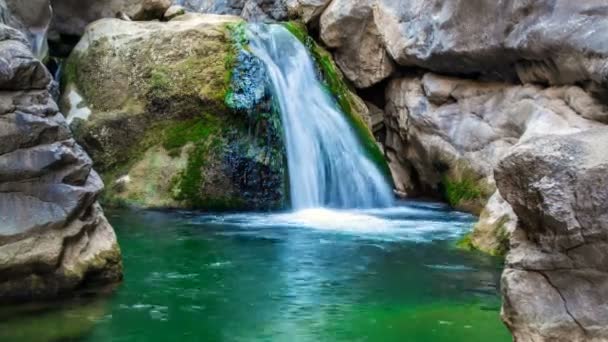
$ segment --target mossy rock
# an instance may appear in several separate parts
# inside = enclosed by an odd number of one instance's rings
[[[64,97],[61,102],[63,111],[69,118],[77,139],[91,155],[106,184],[106,190],[103,197],[106,204],[118,206],[124,205],[151,208],[187,208],[215,210],[273,209],[283,207],[286,199],[286,166],[278,114],[271,110],[270,102],[264,95],[250,102],[246,108],[235,108],[225,101],[233,86],[233,73],[245,44],[237,29],[244,24],[238,17],[195,14],[186,14],[168,22],[130,22],[113,19],[100,20],[90,26],[66,63],[63,76]],[[85,119],[70,119],[76,109],[72,91],[81,96],[91,114]]]

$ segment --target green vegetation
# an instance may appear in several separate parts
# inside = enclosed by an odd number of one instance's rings
[[[225,71],[224,78],[227,85],[224,97],[225,104],[230,108],[234,108],[233,103],[233,97],[234,93],[231,85],[235,66],[237,61],[237,57],[241,50],[246,48],[248,43],[248,39],[246,35],[246,23],[242,21],[237,23],[226,24],[226,29],[227,29],[230,41],[230,46],[224,60]]]
[[[445,197],[449,204],[454,207],[457,207],[466,201],[473,201],[482,199],[484,196],[484,191],[477,183],[477,182],[469,178],[465,177],[459,180],[452,180],[447,176],[443,176],[442,183]]]
[[[472,240],[472,233],[468,233],[460,239],[456,244],[457,248],[468,251],[472,251],[477,249],[476,248],[473,243]]]
[[[332,94],[351,125],[360,141],[364,147],[367,155],[382,172],[390,183],[392,183],[392,176],[384,155],[377,144],[375,138],[367,125],[357,111],[357,102],[351,89],[347,84],[344,77],[335,64],[329,52],[324,49],[309,36],[306,28],[302,23],[291,21],[283,24],[286,29],[288,30],[306,46],[315,60],[323,78],[323,81],[329,93]]]
[[[510,235],[507,230],[506,225],[509,219],[506,215],[497,222],[497,227],[495,231],[497,245],[495,249],[490,251],[485,251],[493,256],[505,256],[509,249],[509,243]]]
[[[219,120],[211,115],[203,114],[202,118],[196,118],[189,120],[178,122],[168,126],[165,128],[164,137],[162,144],[164,148],[170,151],[181,148],[191,142],[199,142],[204,140],[213,133],[219,130]]]
[[[158,67],[158,68],[151,71],[150,80],[150,91],[154,93],[154,95],[158,97],[162,97],[166,92],[170,90],[171,83],[167,68],[162,67]]]

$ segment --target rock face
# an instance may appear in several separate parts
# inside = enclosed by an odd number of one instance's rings
[[[113,18],[123,14],[134,20],[147,20],[162,19],[164,14],[172,4],[172,0],[51,0],[54,15],[51,30],[56,34],[76,36],[81,36],[84,32],[86,26],[93,21],[103,18]]]
[[[66,64],[62,105],[77,139],[90,154],[108,186],[104,197],[111,205],[130,205],[151,208],[192,208],[222,210],[280,208],[285,204],[287,176],[280,118],[271,105],[261,64],[240,46],[245,36],[243,23],[238,17],[195,14],[190,13],[167,22],[131,22],[114,19],[101,20],[91,25]]]
[[[502,281],[504,298],[503,318],[514,334],[517,341],[604,341],[608,339],[608,214],[608,155],[605,148],[608,144],[608,128],[602,128],[564,136],[551,135],[532,139],[516,148],[499,163],[496,169],[496,181],[502,195],[512,206],[520,221],[519,227],[512,239],[512,247]]]
[[[391,59],[401,66],[415,66],[442,73],[476,75],[482,74],[487,78],[556,84],[571,84],[585,81],[606,85],[608,49],[604,43],[604,32],[608,29],[605,2],[601,0],[587,0],[575,2],[567,0],[525,2],[514,0],[499,1],[487,0],[474,1],[460,0],[447,1],[437,0],[368,0],[362,1],[334,0],[321,16],[321,38],[340,55],[341,67],[375,76],[361,83],[361,74],[346,73],[348,77],[359,87],[365,87],[389,76],[388,67]],[[343,38],[338,45],[334,38],[339,36]]]
[[[0,301],[15,301],[54,297],[76,289],[83,284],[100,284],[118,281],[121,277],[121,256],[114,232],[96,201],[104,185],[92,167],[91,159],[72,138],[66,122],[49,93],[51,78],[44,65],[33,57],[28,41],[22,33],[0,23]]]
[[[402,168],[409,169],[420,191],[427,192],[444,193],[453,206],[479,213],[495,190],[493,175],[494,166],[516,144],[532,137],[546,134],[550,128],[552,134],[563,134],[603,126],[598,120],[604,120],[608,113],[608,108],[576,86],[551,87],[547,88],[530,85],[512,85],[504,83],[465,80],[427,73],[420,77],[416,76],[393,79],[387,87],[386,124],[388,128],[385,144],[387,150],[402,158]]]

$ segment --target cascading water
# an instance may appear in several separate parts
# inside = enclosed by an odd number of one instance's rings
[[[360,142],[345,116],[338,108],[337,103],[318,79],[313,60],[305,46],[283,26],[274,24],[254,24],[249,26],[248,34],[252,53],[264,63],[274,96],[279,105],[284,131],[288,161],[292,207],[296,210],[321,207],[342,208],[365,208],[390,206],[393,201],[392,191],[381,172],[367,157]]]

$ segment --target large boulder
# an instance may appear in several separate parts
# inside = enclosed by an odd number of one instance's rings
[[[333,0],[320,17],[320,33],[322,41],[330,48],[336,51],[334,56],[337,63],[348,79],[358,88],[370,87],[388,77],[395,69],[394,64],[384,48],[377,26],[374,22],[372,8],[375,0],[352,1],[348,0]]]
[[[85,284],[108,283],[121,280],[121,256],[114,232],[96,201],[103,187],[101,180],[92,167],[92,161],[72,138],[66,122],[49,93],[51,77],[42,63],[34,58],[24,35],[15,29],[0,24],[0,301],[16,301],[55,297],[76,289]]]
[[[245,36],[243,21],[237,17],[188,13],[167,22],[134,22],[111,19],[100,20],[90,26],[66,63],[64,78],[62,107],[79,141],[90,154],[107,185],[105,197],[108,204],[136,206],[150,208],[191,208],[221,210],[281,208],[285,203],[287,176],[280,118],[270,101],[263,68],[243,47]]]
[[[315,26],[318,25],[318,21],[321,15],[325,9],[331,2],[331,0],[286,0],[287,9],[290,17],[295,18],[299,18],[303,23],[308,24]]]
[[[555,84],[570,84],[587,81],[597,84],[606,84],[608,79],[608,48],[605,43],[604,33],[608,28],[608,18],[603,0],[585,0],[573,2],[569,0],[544,1],[494,0],[471,1],[467,0],[367,0],[363,1],[343,0],[334,0],[321,16],[321,37],[329,45],[336,48],[336,53],[340,54],[341,66],[351,70],[369,70],[371,64],[375,65],[374,70],[388,70],[379,67],[388,59],[382,55],[387,52],[400,66],[415,66],[441,73],[479,75],[496,79]],[[346,73],[357,86],[365,86],[369,82],[356,83],[360,75]],[[386,73],[374,73],[374,81],[387,77]],[[341,34],[342,38],[338,46],[333,38]],[[373,50],[366,41],[375,43]]]
[[[608,108],[577,86],[545,87],[534,85],[513,85],[505,83],[466,80],[428,73],[421,76],[410,76],[391,80],[387,89],[386,121],[387,131],[385,145],[388,156],[396,159],[402,169],[410,171],[409,179],[415,182],[416,192],[442,194],[453,206],[479,214],[496,190],[493,171],[498,162],[518,143],[534,137],[548,134],[566,134],[602,126],[608,116]],[[482,217],[489,219],[478,226],[483,230],[494,231],[503,240],[498,232],[511,215],[504,216],[497,196],[496,201]],[[478,234],[477,246],[488,251],[495,250],[496,244],[486,245],[487,234]]]
[[[72,36],[81,36],[84,32],[86,26],[92,22],[102,18],[113,18],[119,16],[124,15],[134,20],[147,20],[162,19],[165,12],[172,4],[172,0],[51,0],[52,7],[54,13],[51,30],[56,34]]]
[[[496,181],[501,193],[513,208],[519,219],[519,227],[512,237],[512,249],[507,259],[506,268],[502,278],[503,304],[503,318],[519,342],[534,341],[608,341],[608,152],[608,128],[601,128],[564,136],[549,135],[532,139],[511,151],[498,165],[495,172]]]

